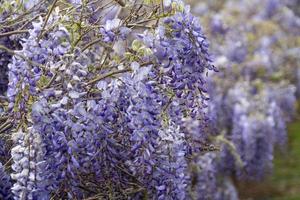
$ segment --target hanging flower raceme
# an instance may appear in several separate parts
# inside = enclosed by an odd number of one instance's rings
[[[238,200],[238,193],[230,177],[225,174],[226,173],[220,166],[224,160],[221,160],[220,154],[216,152],[212,152],[204,153],[203,152],[193,157],[189,166],[191,176],[189,186],[189,194],[191,199],[199,199],[203,200],[207,199],[222,200]]]
[[[163,199],[167,198],[176,199],[185,199],[189,196],[187,192],[189,180],[188,163],[186,158],[188,151],[187,142],[186,142],[184,133],[181,132],[179,126],[172,122],[169,122],[165,125],[168,127],[159,131],[159,137],[157,142],[158,146],[157,156],[158,158],[156,162],[157,169],[153,175],[154,183],[153,183],[157,190],[157,195],[158,199]]]
[[[0,164],[0,198],[4,200],[10,200],[14,199],[11,197],[13,197],[10,189],[12,185],[11,180],[9,176],[5,171],[5,169],[1,162]]]
[[[16,51],[16,55],[14,56],[11,64],[9,64],[9,81],[7,95],[10,102],[9,109],[17,112],[14,113],[22,112],[26,112],[28,108],[25,102],[31,101],[32,96],[36,96],[38,91],[42,88],[47,80],[55,75],[47,68],[58,60],[61,56],[67,52],[70,47],[66,41],[68,41],[68,36],[65,29],[59,27],[48,35],[47,39],[39,39],[41,32],[43,21],[41,21],[33,24],[33,29],[29,30],[30,34],[28,38],[24,39],[24,42],[22,43],[23,49],[19,51]],[[54,16],[49,20],[54,22],[58,20],[58,18]],[[48,70],[46,76],[42,71]]]
[[[257,86],[250,85],[249,82],[238,82],[235,86],[229,90],[225,100],[223,100],[226,106],[232,114],[232,127],[228,130],[227,137],[233,142],[237,149],[237,152],[244,163],[244,169],[246,172],[245,176],[249,178],[263,178],[272,167],[273,151],[276,144],[283,144],[286,139],[286,132],[284,127],[286,122],[284,119],[282,111],[274,98],[269,99],[269,91],[270,87],[260,88]],[[260,163],[258,168],[258,162]]]
[[[160,67],[156,73],[157,80],[171,89],[178,98],[183,98],[187,99],[186,106],[194,109],[199,102],[195,102],[200,98],[204,98],[202,93],[206,91],[204,84],[205,82],[204,74],[209,70],[217,70],[211,63],[211,60],[208,51],[208,43],[196,18],[189,13],[189,9],[187,6],[183,11],[178,13],[171,17],[165,18],[158,28],[156,35],[147,35],[143,36],[145,44],[151,49]]]
[[[173,4],[179,5],[179,9],[174,16],[168,17],[162,20],[155,33],[147,32],[141,35],[139,35],[146,47],[150,49],[153,54],[151,54],[155,61],[156,66],[149,75],[150,78],[155,80],[164,91],[165,95],[163,102],[163,116],[166,120],[170,119],[180,125],[180,129],[186,134],[190,148],[195,150],[200,148],[195,140],[205,140],[205,126],[207,117],[205,111],[207,96],[206,97],[205,75],[208,71],[217,70],[212,64],[208,49],[208,43],[196,18],[190,12],[188,7],[182,9],[181,4]]]
[[[12,188],[12,191],[16,199],[49,199],[51,190],[50,185],[51,187],[48,177],[51,174],[47,170],[46,152],[46,148],[41,135],[34,130],[34,128],[30,127],[24,132],[20,130],[13,135],[13,139],[16,144],[12,150],[12,158],[15,163],[11,166],[14,172],[11,176],[15,182]]]

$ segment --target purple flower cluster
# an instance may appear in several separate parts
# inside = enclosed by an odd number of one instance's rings
[[[175,94],[179,98],[195,99],[205,90],[204,85],[205,79],[203,75],[207,70],[216,70],[214,66],[211,64],[211,60],[208,51],[208,43],[196,18],[190,14],[189,8],[187,6],[184,11],[178,13],[171,17],[165,18],[160,25],[156,34],[151,36],[148,35],[144,37],[144,41],[151,49],[160,67],[157,72],[157,79],[171,89]]]
[[[14,199],[11,197],[13,197],[11,191],[10,192],[11,186],[11,181],[9,176],[5,171],[4,167],[1,162],[0,165],[0,198],[4,200],[10,200]]]
[[[238,195],[234,185],[233,186],[232,180],[228,177],[224,176],[224,171],[220,168],[219,163],[219,159],[220,159],[218,154],[214,152],[210,152],[197,157],[194,161],[192,165],[191,178],[191,187],[190,185],[192,199],[199,199],[203,200],[208,199],[223,200],[221,199],[232,200],[238,200]]]
[[[15,199],[49,199],[50,195],[50,192],[47,168],[45,144],[43,142],[42,136],[33,129],[35,128],[28,128],[28,132],[19,131],[13,134],[13,139],[16,145],[12,148],[12,152],[11,152],[14,163],[13,162],[12,168],[15,172],[11,174],[12,179],[16,181],[11,189],[14,195]]]
[[[141,62],[131,61],[110,70],[125,70],[118,78],[110,77],[104,80],[95,81],[91,86],[88,82],[98,74],[90,70],[94,62],[98,62],[99,56],[90,57],[90,51],[82,51],[80,47],[71,48],[72,43],[69,32],[60,24],[41,38],[43,21],[34,24],[29,36],[22,45],[23,49],[14,56],[10,68],[10,80],[8,94],[11,109],[20,117],[19,113],[30,113],[28,125],[14,134],[14,146],[12,150],[13,163],[12,167],[15,172],[11,175],[15,183],[12,190],[16,198],[34,199],[38,197],[48,199],[55,190],[64,198],[85,198],[98,193],[106,197],[110,195],[120,195],[138,199],[146,196],[157,199],[186,199],[188,195],[189,174],[187,157],[192,155],[200,145],[193,146],[195,140],[205,136],[203,126],[205,93],[204,84],[205,71],[214,69],[210,62],[206,40],[195,18],[186,10],[164,20],[159,26],[160,32],[165,28],[165,33],[154,39],[155,46],[149,48],[153,55],[146,54],[137,59],[150,63],[145,65]],[[121,20],[113,19],[100,28],[101,42],[112,44],[118,40],[126,40],[129,29],[121,25]],[[60,17],[52,14],[48,22],[57,23]],[[158,54],[158,50],[168,52],[165,58]],[[106,49],[96,45],[99,53],[105,53]],[[99,75],[111,72],[107,69],[103,69]],[[113,194],[104,188],[113,186]],[[164,64],[165,60],[170,60],[170,67]],[[177,98],[173,99],[168,93],[174,93]],[[133,192],[124,195],[125,189]],[[197,122],[189,124],[196,118]],[[181,47],[175,44],[182,43]],[[128,69],[123,69],[129,64]],[[179,109],[175,107],[179,104]],[[193,40],[197,41],[194,45]],[[20,94],[23,98],[19,99]]]
[[[275,96],[281,92],[280,90],[274,91],[272,86],[264,85],[266,86],[252,84],[246,81],[239,81],[223,95],[215,96],[210,107],[211,118],[214,127],[217,125],[216,131],[225,131],[228,139],[233,142],[240,157],[245,165],[242,171],[238,168],[234,170],[235,167],[233,155],[229,156],[227,154],[231,155],[229,150],[223,150],[227,152],[223,157],[224,161],[227,165],[222,165],[224,169],[229,169],[239,176],[258,179],[265,177],[269,173],[272,168],[273,152],[275,145],[284,146],[287,139],[286,126],[287,121],[290,119],[292,114],[285,116],[285,108],[292,108],[291,111],[293,111],[295,103],[295,89],[291,86],[285,89],[291,89],[290,93],[284,97],[276,99]],[[290,100],[289,106],[280,106],[281,98],[285,98]]]
[[[229,0],[221,4],[226,11],[211,15],[201,8],[209,20],[211,36],[218,41],[218,45],[212,45],[216,55],[215,64],[221,67],[220,73],[212,63],[208,42],[198,21],[181,0],[151,1],[136,2],[119,0],[111,1],[91,1],[71,0],[66,2],[52,1],[46,13],[44,6],[38,9],[37,0],[20,5],[33,11],[28,14],[10,7],[7,13],[14,13],[11,19],[3,21],[6,27],[11,22],[16,24],[16,30],[12,37],[0,37],[0,44],[8,48],[0,48],[0,73],[5,74],[8,65],[8,81],[3,78],[4,85],[0,101],[0,121],[0,161],[6,165],[0,164],[0,199],[7,199],[134,199],[179,199],[193,199],[238,200],[238,195],[232,179],[261,179],[271,171],[275,145],[284,148],[287,139],[286,123],[293,119],[296,99],[295,95],[296,89],[292,82],[296,75],[290,81],[286,80],[290,74],[283,66],[294,62],[297,50],[282,54],[277,47],[282,45],[280,38],[284,36],[282,21],[292,15],[281,9],[282,3],[274,0],[266,0],[264,9],[256,10],[257,1],[250,3],[244,1],[234,4]],[[225,16],[235,13],[245,20],[243,13],[237,11],[237,4],[253,20],[250,25],[232,19],[227,21]],[[10,46],[16,39],[15,35],[21,35],[21,49]],[[258,31],[259,39],[253,40],[253,30]],[[264,25],[274,31],[263,30]],[[290,21],[289,25],[298,23]]]
[[[22,42],[23,50],[17,51],[17,55],[12,58],[12,62],[8,65],[9,71],[9,82],[8,87],[7,96],[10,102],[9,107],[10,110],[17,109],[21,112],[27,109],[25,104],[29,101],[30,96],[34,96],[37,95],[39,88],[39,82],[41,78],[48,79],[55,75],[50,71],[46,72],[48,73],[42,77],[43,73],[43,66],[50,66],[56,61],[64,54],[67,52],[70,47],[64,40],[68,40],[68,36],[65,29],[58,28],[55,32],[49,34],[48,38],[45,40],[38,41],[38,37],[41,31],[42,27],[42,21],[33,23],[33,29],[30,30],[29,37],[25,39],[23,43]],[[54,21],[55,23],[55,19],[50,19]]]

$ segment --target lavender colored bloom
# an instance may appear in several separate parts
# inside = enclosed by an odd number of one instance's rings
[[[156,192],[156,199],[186,199],[188,195],[187,194],[187,189],[189,181],[188,164],[186,158],[187,150],[188,150],[186,142],[184,133],[180,132],[180,126],[176,127],[176,124],[169,122],[168,129],[159,131],[159,138],[157,142],[159,145],[157,152],[157,164],[156,162],[157,169],[153,175],[153,182],[155,186]]]
[[[192,199],[199,199],[203,200],[208,199],[215,199],[215,197],[217,189],[217,178],[218,170],[216,164],[217,155],[213,153],[207,153],[202,156],[199,156],[194,162],[192,166],[191,177],[191,182],[190,186],[191,194]]]
[[[100,28],[100,32],[102,35],[104,43],[105,42],[112,42],[116,40],[116,33],[114,31],[120,26],[121,20],[119,19],[114,19],[112,20],[107,20],[104,26]]]
[[[1,162],[0,165],[0,198],[4,200],[12,200],[13,198],[12,199],[12,194],[10,190],[12,185],[11,182],[9,175],[5,172],[4,166],[3,166]]]
[[[233,141],[237,146],[237,150],[241,156],[242,161],[243,160],[245,167],[246,174],[241,175],[251,179],[259,179],[263,177],[272,169],[273,151],[273,139],[272,128],[270,124],[266,121],[260,121],[259,119],[251,118],[244,116],[236,116],[241,120],[235,123],[232,131],[232,135]]]
[[[281,5],[279,4],[281,4],[279,0],[268,0],[266,4],[265,13],[266,17],[269,18],[273,16],[277,11]]]
[[[218,187],[218,191],[216,195],[215,194],[215,199],[218,200],[237,200],[239,199],[237,189],[236,189],[234,184],[233,183],[230,179],[229,177],[225,177],[224,180],[220,186]]]
[[[280,107],[274,101],[270,103],[270,111],[269,115],[272,116],[273,116],[273,129],[275,130],[274,135],[275,139],[275,143],[281,147],[282,148],[286,146],[287,142],[287,131],[286,122],[284,119],[283,113]]]
[[[133,174],[137,175],[141,175],[141,181],[146,181],[153,172],[153,166],[155,162],[154,157],[153,158],[157,144],[156,145],[156,141],[158,137],[158,131],[161,126],[159,119],[161,108],[160,97],[158,91],[149,83],[144,83],[142,80],[147,77],[145,76],[142,67],[141,69],[137,69],[136,74],[131,77],[127,76],[123,77],[124,82],[126,83],[123,94],[125,98],[129,99],[129,104],[126,110],[128,121],[128,126],[130,133],[129,143],[132,143],[131,152],[133,160],[126,161],[129,167]]]
[[[236,42],[229,51],[228,57],[231,61],[235,62],[240,63],[244,62],[247,56],[248,52],[247,47],[245,46],[240,42]]]
[[[286,122],[292,120],[295,114],[296,96],[296,90],[295,86],[288,84],[286,84],[282,83],[284,84],[279,84],[274,87],[274,86],[269,88],[268,90],[268,94],[270,99],[270,103],[273,101],[275,101],[277,105],[281,110],[283,116],[282,120]]]
[[[215,34],[224,34],[226,33],[226,29],[223,21],[222,20],[220,15],[216,15],[212,20],[210,25],[212,33]]]
[[[28,100],[30,95],[36,95],[37,91],[37,86],[42,76],[42,71],[41,66],[46,64],[47,61],[52,60],[51,62],[55,62],[64,54],[70,49],[70,45],[62,42],[64,39],[68,40],[68,35],[65,29],[59,28],[54,32],[49,34],[49,38],[42,40],[38,42],[37,37],[41,31],[42,21],[33,24],[33,29],[30,30],[30,36],[22,43],[23,49],[18,52],[27,58],[27,60],[25,60],[21,57],[17,55],[13,57],[12,61],[9,65],[9,81],[7,95],[10,102],[9,109],[17,108],[20,112],[26,110],[26,106],[25,105]],[[23,99],[19,99],[20,102],[16,102],[19,95],[23,95]],[[54,15],[50,20],[57,20]],[[50,79],[53,74],[50,72]]]
[[[172,104],[168,110],[170,116],[176,117],[172,120],[180,122],[179,118],[183,118],[185,113],[195,119],[198,118],[203,118],[203,110],[207,98],[205,95],[206,90],[205,83],[205,73],[210,70],[217,70],[211,63],[211,59],[208,50],[208,43],[196,18],[189,13],[189,9],[187,6],[184,11],[176,13],[174,16],[164,19],[158,28],[155,36],[148,33],[142,35],[143,42],[151,49],[159,67],[154,69],[151,76],[164,87],[167,91],[171,93]],[[175,112],[170,108],[175,107],[176,111]]]
[[[15,173],[11,174],[12,179],[16,181],[12,187],[12,191],[15,199],[45,199],[45,200],[50,198],[50,193],[49,182],[47,178],[48,172],[44,170],[47,169],[46,154],[46,148],[42,138],[40,134],[38,133],[32,128],[28,128],[28,132],[19,131],[13,134],[13,138],[16,145],[12,148],[12,156],[14,163],[12,167]]]

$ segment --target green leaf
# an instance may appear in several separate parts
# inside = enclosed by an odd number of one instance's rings
[[[49,83],[50,80],[47,76],[43,75],[42,75],[37,84],[39,88],[41,88],[45,86]]]
[[[142,42],[138,40],[134,40],[132,43],[132,48],[134,51],[138,51],[143,45],[143,43]]]

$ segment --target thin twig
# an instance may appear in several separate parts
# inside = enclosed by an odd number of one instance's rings
[[[14,30],[16,31],[12,31],[3,33],[0,34],[0,38],[13,35],[18,34],[26,33],[29,31],[27,30]]]
[[[12,121],[10,120],[8,120],[0,126],[0,134],[4,132],[5,130],[11,126],[12,126]]]
[[[127,69],[117,70],[113,71],[99,76],[100,77],[97,77],[94,79],[90,81],[85,84],[86,86],[91,85],[99,81],[104,79],[115,75],[124,73],[132,71],[132,69],[130,68],[125,68]],[[142,67],[147,66],[153,64],[153,62],[146,62],[144,63],[143,63],[139,66]]]
[[[45,28],[52,12],[54,10],[55,6],[58,1],[59,0],[54,0],[54,1],[48,13],[47,14],[45,21],[41,30],[40,34],[38,38],[39,41],[42,36]]]
[[[89,85],[91,85],[99,81],[104,79],[115,75],[124,73],[129,72],[132,70],[129,68],[126,69],[119,70],[113,71],[108,73],[95,78],[95,79],[92,80],[86,83],[87,87]]]
[[[98,43],[106,49],[110,51],[113,51],[112,47],[108,45],[103,42],[102,43],[103,38],[99,38],[89,43],[84,47],[83,46],[82,52],[83,52],[90,47],[95,44]]]
[[[127,27],[130,28],[138,27],[139,28],[143,28],[150,29],[154,27],[148,25],[134,24],[128,24]]]
[[[54,81],[57,76],[57,74],[55,73],[52,78],[51,78],[49,82],[46,86],[42,87],[42,90],[49,88]]]
[[[9,117],[10,116],[0,116],[0,120],[7,120]]]
[[[113,0],[120,5],[120,6],[125,7],[126,4],[125,3],[123,0]]]

